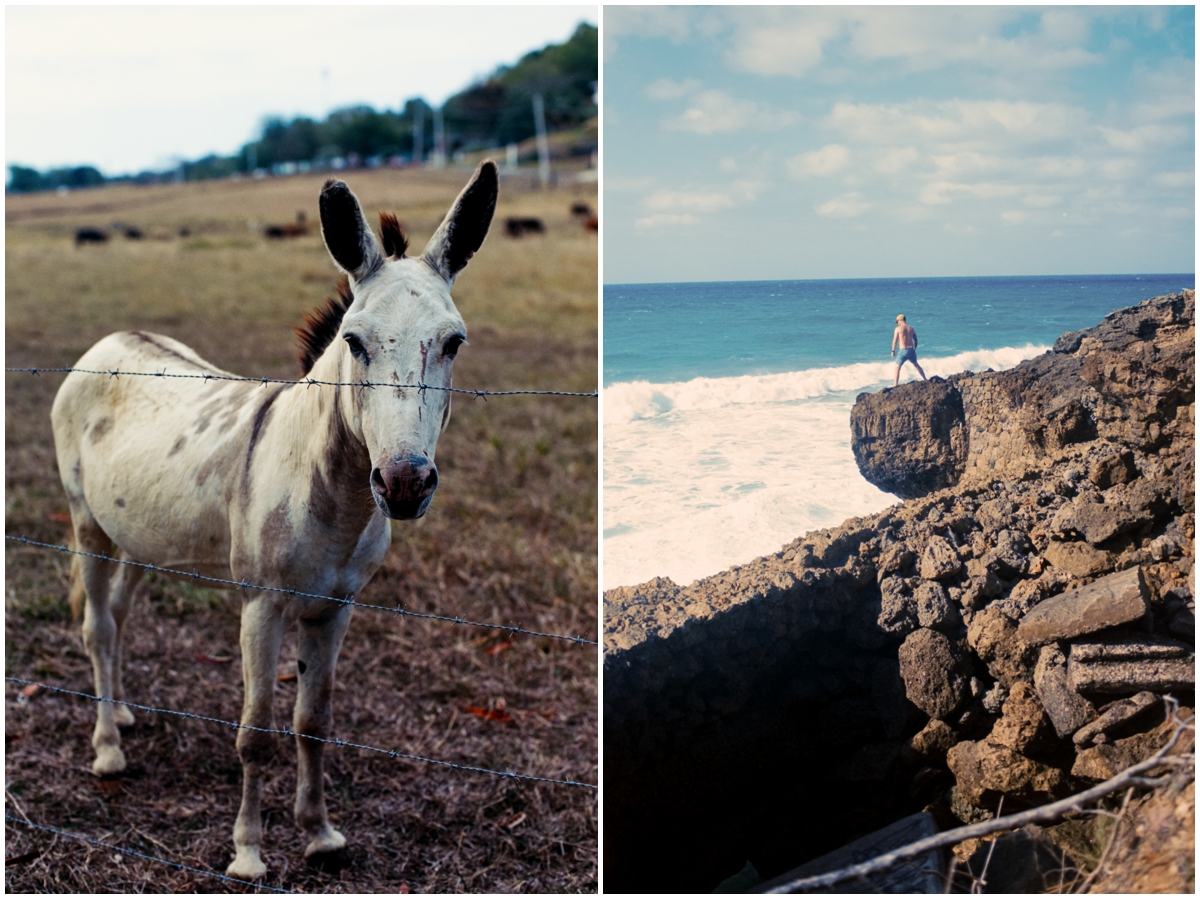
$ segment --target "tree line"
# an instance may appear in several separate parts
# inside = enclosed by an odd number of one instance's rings
[[[435,114],[440,113],[444,148],[448,156],[518,143],[535,135],[534,96],[541,95],[546,127],[551,131],[576,128],[597,114],[594,98],[598,72],[598,33],[596,27],[582,22],[568,41],[533,51],[511,66],[501,66],[487,78],[449,98],[438,112],[420,97],[407,100],[401,109],[378,111],[366,104],[335,110],[324,119],[268,117],[263,123],[261,135],[230,156],[211,155],[181,164],[169,172],[148,172],[107,178],[91,165],[43,172],[12,164],[7,191],[20,192],[92,186],[112,181],[201,180],[257,171],[353,164],[383,164],[389,161],[410,161],[415,154],[426,159],[435,149]]]

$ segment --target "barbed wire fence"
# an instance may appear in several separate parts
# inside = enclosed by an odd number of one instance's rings
[[[95,702],[107,702],[154,714],[163,714],[239,729],[316,741],[334,746],[387,755],[391,760],[433,765],[464,773],[588,790],[598,794],[598,784],[487,768],[417,755],[336,738],[325,738],[296,732],[289,728],[263,728],[177,709],[163,708],[104,697],[8,675],[5,681],[36,691],[40,690]],[[499,631],[511,634],[566,641],[577,645],[597,647],[598,643],[583,637],[538,631],[515,625],[473,621],[455,616],[445,616],[356,601],[352,595],[340,597],[311,593],[294,588],[255,584],[222,578],[79,550],[63,544],[48,543],[21,536],[4,534],[8,542],[126,565],[174,577],[199,581],[225,588],[274,592],[307,599],[317,599],[402,616]],[[311,378],[288,379],[204,373],[136,372],[67,367],[5,367],[6,372],[32,375],[77,373],[111,377],[144,377],[255,383],[264,387],[271,385],[407,389],[440,391],[465,395],[486,401],[488,397],[529,395],[598,398],[598,393],[528,389],[494,391],[415,384],[325,381]],[[6,821],[56,836],[221,881],[282,894],[294,891],[243,880],[214,871],[197,868],[29,820],[28,816],[17,817],[6,812]],[[6,866],[18,860],[6,858]]]

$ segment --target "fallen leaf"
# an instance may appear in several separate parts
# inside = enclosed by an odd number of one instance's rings
[[[399,888],[398,892],[401,894],[409,894],[410,891],[407,882],[402,882]]]
[[[21,696],[27,699],[31,698],[38,693],[41,688],[41,686],[37,684],[29,684],[20,691]]]
[[[49,520],[62,523],[71,523],[71,518],[68,513],[51,512],[47,512],[45,517]]]
[[[33,850],[17,856],[5,858],[5,867],[21,865],[26,864],[34,860],[40,856],[40,850]]]
[[[120,778],[103,778],[98,781],[98,787],[100,791],[106,795],[112,796],[121,792],[123,788],[123,780]]]
[[[507,641],[496,644],[485,651],[490,656],[494,656],[511,647],[513,643]]]
[[[501,822],[500,826],[504,827],[508,829],[512,829],[518,826],[526,820],[527,815],[524,811],[513,815]]]
[[[277,682],[287,682],[294,681],[298,679],[298,675],[295,673],[288,674],[277,675]]]
[[[213,664],[225,664],[233,661],[233,656],[212,656],[202,653],[195,653],[194,658],[197,662]]]
[[[462,709],[462,710],[478,717],[488,720],[503,722],[512,722],[512,717],[502,710],[492,709],[486,709],[478,707],[469,706]]]

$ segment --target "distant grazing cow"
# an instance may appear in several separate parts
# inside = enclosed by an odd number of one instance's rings
[[[593,213],[592,210],[588,204],[583,202],[575,202],[570,206],[570,211],[573,216],[584,218],[592,217]]]
[[[78,229],[75,234],[75,246],[78,247],[88,243],[101,244],[105,244],[109,239],[108,233],[98,228],[92,227],[84,227]]]
[[[264,228],[264,235],[271,239],[282,239],[302,236],[308,234],[305,211],[297,211],[296,224],[269,225]]]
[[[505,222],[506,233],[511,237],[519,238],[527,234],[545,234],[544,223],[537,217],[508,217]]]
[[[142,230],[134,226],[126,226],[124,229],[124,234],[127,239],[134,240],[143,240],[144,234]]]
[[[597,215],[589,215],[584,223],[585,231],[598,232],[598,227],[599,221]]]
[[[191,231],[189,227],[184,226],[179,229],[179,237],[184,238],[190,237]]]

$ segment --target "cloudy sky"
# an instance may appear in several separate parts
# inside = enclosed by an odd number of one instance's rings
[[[528,51],[568,39],[580,21],[599,22],[596,5],[523,6],[341,7],[280,5],[253,7],[196,7],[8,6],[5,10],[5,161],[41,169],[91,163],[108,175],[166,166],[213,152],[229,155],[257,136],[264,115],[322,117],[333,108],[360,103],[391,109],[416,96],[436,105],[502,64],[512,64]]]
[[[1194,7],[837,7],[607,7],[604,11],[604,279],[606,283],[867,277],[1194,272]]]

